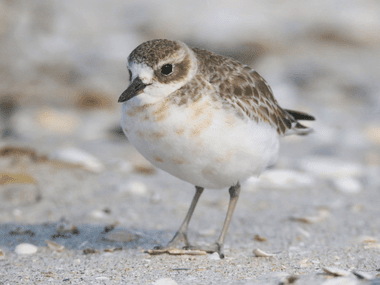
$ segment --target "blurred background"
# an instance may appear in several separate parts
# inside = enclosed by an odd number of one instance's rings
[[[60,201],[70,193],[79,199],[75,203],[67,196],[71,208],[82,204],[84,192],[93,197],[94,193],[123,192],[160,201],[160,197],[149,184],[150,177],[157,173],[128,143],[119,126],[121,104],[117,103],[118,96],[128,87],[127,56],[136,46],[145,41],[157,38],[178,39],[190,45],[233,57],[253,67],[268,81],[282,107],[308,112],[316,116],[317,121],[311,123],[316,132],[307,137],[289,137],[284,140],[277,169],[294,169],[308,175],[306,181],[317,177],[326,179],[343,191],[359,192],[366,186],[379,187],[380,135],[380,2],[367,0],[299,1],[174,1],[66,0],[34,1],[0,0],[0,88],[1,184],[8,187],[16,183],[38,185],[30,199],[29,192],[2,192],[3,209],[14,209],[3,214],[3,221],[20,219],[24,221],[55,220],[62,216]],[[35,202],[46,203],[47,212],[23,216],[21,208]],[[95,210],[109,207],[102,193],[93,207],[95,218],[105,213]],[[282,179],[304,180],[290,173],[283,173]],[[67,171],[71,167],[83,169],[93,174],[72,171]],[[57,192],[62,196],[50,200]]]

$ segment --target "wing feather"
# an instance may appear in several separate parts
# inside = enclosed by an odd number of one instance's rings
[[[268,122],[280,135],[297,134],[303,135],[311,132],[312,129],[304,126],[296,121],[301,120],[311,120],[315,117],[302,112],[287,110],[282,109],[273,95],[272,89],[265,80],[254,70],[250,67],[230,58],[214,54],[214,53],[194,48],[193,51],[195,52],[200,63],[199,67],[202,74],[206,75],[205,78],[213,87],[222,99],[227,103],[226,105],[235,109],[238,115],[245,114],[243,115],[257,122]]]

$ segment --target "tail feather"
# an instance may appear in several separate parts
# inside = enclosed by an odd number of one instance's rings
[[[297,121],[300,120],[311,121],[315,120],[315,118],[307,113],[296,111],[284,109],[284,112],[288,114],[290,118],[291,123],[291,127],[285,132],[285,136],[294,134],[299,135],[306,135],[314,131],[313,130],[313,129],[302,124]]]
[[[284,109],[284,111],[291,115],[295,120],[311,120],[312,122],[316,118],[308,114],[303,112],[297,111],[292,110]]]
[[[308,114],[303,112],[297,111],[292,110],[284,109],[285,112],[289,114],[296,120],[309,120],[314,121],[315,119],[316,118]]]

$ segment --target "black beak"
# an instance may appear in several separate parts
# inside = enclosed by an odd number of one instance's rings
[[[149,84],[144,84],[139,77],[136,77],[135,79],[129,86],[120,96],[118,100],[118,102],[124,102],[129,100],[142,92],[139,91],[141,91]]]

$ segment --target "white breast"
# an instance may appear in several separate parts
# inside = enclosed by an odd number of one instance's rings
[[[268,123],[259,123],[249,120],[244,120],[227,110],[222,108],[208,96],[204,96],[198,101],[180,106],[174,105],[164,99],[144,107],[138,96],[122,104],[122,127],[129,140],[146,159],[156,166],[181,179],[189,182],[194,185],[209,188],[223,188],[231,186],[253,175],[258,176],[262,171],[266,167],[277,158],[279,147],[279,139],[276,131]]]

